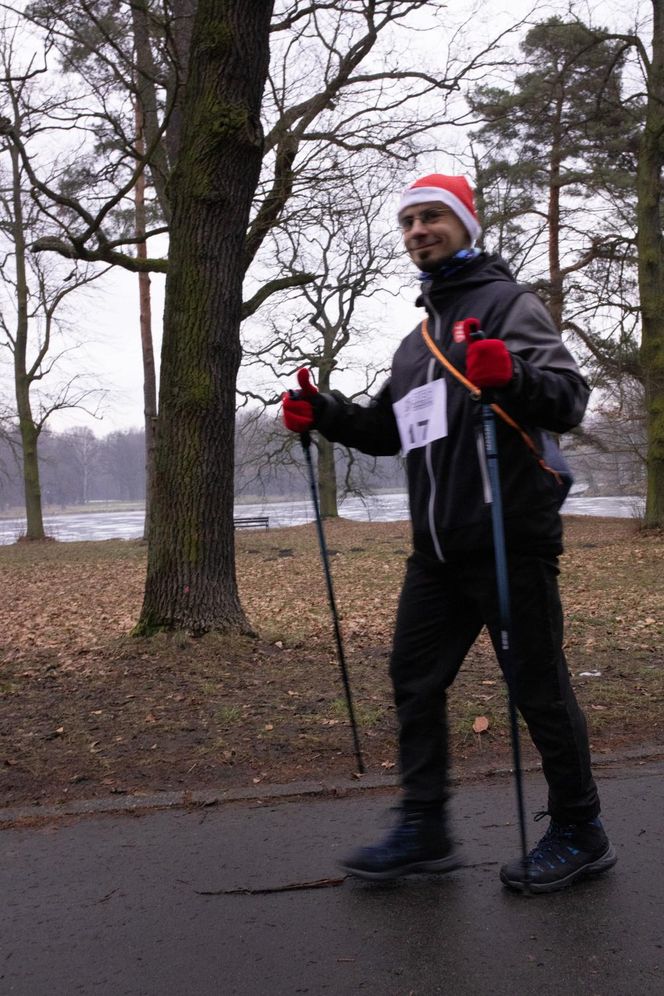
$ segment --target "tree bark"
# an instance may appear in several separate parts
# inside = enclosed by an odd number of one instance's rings
[[[192,31],[196,8],[196,0],[172,0],[171,5],[172,18],[170,31],[171,36],[173,64],[170,69],[167,87],[169,105],[171,106],[171,113],[166,135],[166,145],[169,163],[176,162],[180,147],[183,123],[183,105],[188,75]]]
[[[548,306],[552,318],[557,328],[562,329],[564,299],[564,284],[560,261],[560,241],[561,155],[561,134],[562,96],[557,96],[555,104],[556,108],[555,127],[552,133],[552,144],[549,165],[549,202],[548,206],[549,280],[550,284]]]
[[[146,491],[145,502],[144,539],[148,539],[151,506],[152,488],[155,461],[157,406],[157,387],[152,330],[151,299],[151,280],[148,272],[138,272],[139,296],[139,313],[143,374]],[[137,254],[139,258],[147,259],[147,245],[144,239],[146,232],[145,177],[142,172],[137,180],[135,191],[135,212],[136,234],[139,239],[137,246]],[[145,153],[144,118],[141,98],[139,93],[136,100],[135,110],[136,128],[136,150],[139,157]]]
[[[211,629],[248,630],[236,583],[233,515],[235,388],[241,352],[239,333],[242,309],[243,251],[251,203],[259,177],[263,141],[259,115],[269,59],[269,31],[273,1],[199,0],[192,36],[190,66],[186,90],[181,148],[171,181],[172,226],[165,303],[159,410],[145,596],[137,631],[146,633],[161,628],[177,628],[200,634]]]
[[[338,518],[336,471],[334,457],[334,445],[319,434],[317,438],[318,460],[318,480],[321,516],[326,519]]]
[[[321,517],[327,519],[338,518],[337,490],[336,469],[334,455],[334,445],[318,433],[316,441],[318,455],[317,464],[317,475]],[[330,393],[330,372],[333,366],[328,357],[324,357],[319,368],[319,390],[324,393]],[[329,342],[325,341],[324,346],[324,351],[329,351]]]
[[[641,360],[644,376],[647,434],[647,487],[645,521],[646,527],[664,527],[664,240],[662,236],[662,208],[661,179],[664,162],[664,0],[653,0],[653,30],[652,57],[648,75],[648,92],[645,124],[642,135],[637,174],[639,283],[642,320]]]
[[[39,427],[35,422],[32,410],[30,396],[31,374],[28,368],[28,337],[29,333],[28,302],[29,294],[26,270],[26,246],[19,156],[14,146],[10,145],[9,149],[12,165],[13,237],[15,250],[17,323],[13,353],[15,393],[21,441],[26,519],[26,540],[45,540],[42,508],[38,451]]]
[[[165,143],[159,140],[160,126],[156,86],[157,70],[152,53],[150,15],[147,0],[131,0],[131,12],[135,59],[136,106],[141,108],[142,127],[141,131],[144,137],[143,155],[148,145],[152,150],[150,161],[150,170],[154,187],[160,208],[167,222],[170,216],[167,186],[169,171]]]

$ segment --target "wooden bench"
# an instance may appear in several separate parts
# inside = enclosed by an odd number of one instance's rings
[[[267,529],[269,525],[269,516],[254,516],[252,517],[238,517],[234,518],[234,527],[238,529],[245,528],[258,528],[262,527]]]

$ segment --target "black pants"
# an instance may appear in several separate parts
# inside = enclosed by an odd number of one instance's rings
[[[461,564],[433,564],[414,555],[409,559],[397,616],[391,668],[399,725],[399,745],[402,783],[405,803],[443,804],[447,796],[448,745],[446,694],[472,644],[486,624],[495,648],[500,630],[493,556],[476,556]],[[557,580],[557,558],[517,554],[509,556],[511,639],[516,704],[539,751],[549,791],[548,811],[559,822],[580,822],[595,817],[601,808],[592,776],[585,719],[572,690],[562,646],[563,620]]]

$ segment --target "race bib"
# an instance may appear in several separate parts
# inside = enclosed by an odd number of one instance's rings
[[[425,446],[435,440],[446,436],[448,432],[447,423],[447,414],[446,383],[442,378],[414,389],[401,399],[392,405],[397,421],[403,453],[407,453],[412,449]]]

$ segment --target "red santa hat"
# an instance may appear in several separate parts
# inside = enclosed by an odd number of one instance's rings
[[[465,227],[474,243],[481,234],[481,227],[477,216],[472,188],[464,177],[438,174],[430,174],[415,181],[404,189],[399,206],[399,215],[408,208],[421,203],[434,202],[441,202],[451,209]]]

